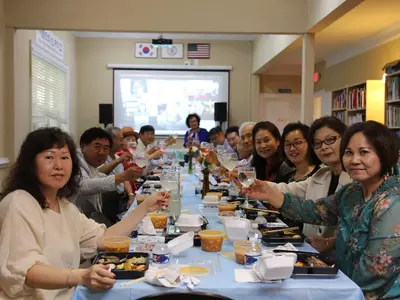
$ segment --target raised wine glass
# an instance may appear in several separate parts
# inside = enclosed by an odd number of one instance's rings
[[[238,179],[240,183],[241,183],[243,187],[248,188],[253,184],[256,177],[255,167],[240,167],[238,170]],[[245,203],[241,206],[244,208],[252,208],[253,206],[249,204],[247,195],[246,193]]]
[[[136,165],[142,168],[148,165],[148,157],[147,153],[143,152],[136,152],[134,156]]]

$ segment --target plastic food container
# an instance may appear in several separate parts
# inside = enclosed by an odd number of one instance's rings
[[[188,232],[174,239],[167,243],[168,247],[172,254],[177,254],[184,251],[185,250],[190,248],[193,247],[194,243],[194,232]]]
[[[249,241],[234,241],[233,244],[235,251],[235,253],[236,263],[244,265],[244,257],[245,253],[251,249],[251,245]],[[261,251],[262,244],[260,243],[256,243],[257,248]]]
[[[105,237],[104,240],[104,244],[105,252],[129,252],[130,245],[131,243],[131,239],[127,237],[118,236],[114,236],[112,237]]]
[[[165,229],[167,225],[168,218],[168,214],[166,213],[149,213],[148,215],[150,218],[152,222],[155,229]]]
[[[237,206],[236,204],[231,204],[228,203],[224,204],[220,204],[219,203],[218,208],[220,212],[225,211],[235,211]]]
[[[223,223],[224,227],[224,229],[230,241],[239,241],[246,240],[248,234],[251,227],[250,221],[246,219],[242,218],[238,219],[232,218],[226,218]]]
[[[199,232],[199,234],[201,241],[201,246],[203,251],[210,252],[217,252],[221,251],[222,246],[223,242],[223,238],[225,234],[224,232],[215,230],[204,230]]]

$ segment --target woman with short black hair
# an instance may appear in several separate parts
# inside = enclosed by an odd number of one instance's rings
[[[200,146],[201,142],[207,142],[209,141],[208,132],[205,128],[200,128],[200,123],[201,119],[199,115],[195,113],[192,113],[187,116],[186,120],[186,124],[188,128],[191,128],[185,133],[184,140],[184,147],[186,147],[190,145]]]

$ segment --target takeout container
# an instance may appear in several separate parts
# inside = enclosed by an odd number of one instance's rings
[[[197,214],[181,214],[175,224],[175,226],[179,228],[181,232],[182,231],[184,232],[193,231],[198,231],[200,230],[202,225],[203,225],[203,220],[201,215]]]
[[[235,255],[236,263],[243,265],[244,263],[244,257],[245,253],[252,249],[252,246],[250,242],[248,241],[242,240],[244,241],[237,241],[233,242],[233,244],[235,251]],[[256,243],[256,247],[261,251],[262,245],[261,243]]]
[[[201,241],[201,246],[203,251],[208,252],[217,252],[221,251],[223,242],[223,238],[225,234],[224,232],[215,230],[204,230],[199,232],[199,234]]]
[[[232,241],[246,240],[251,226],[251,224],[249,220],[242,218],[236,219],[234,219],[226,218],[223,223],[225,232],[227,235],[229,240]]]
[[[225,220],[230,219],[240,219],[240,217],[236,215],[234,216],[223,216],[217,215],[217,216],[222,224],[224,224]]]
[[[194,232],[191,231],[179,236],[172,240],[167,243],[168,247],[172,254],[177,254],[186,250],[194,246]]]
[[[121,253],[125,252],[129,252],[130,245],[131,243],[131,239],[127,237],[121,236],[113,236],[109,237],[105,237],[104,240],[104,248],[106,252],[114,252],[116,253],[121,252]]]
[[[115,279],[119,280],[134,279],[140,278],[145,276],[145,272],[148,270],[149,266],[149,253],[143,252],[130,252],[132,253],[127,252],[123,253],[107,252],[100,252],[95,258],[93,261],[93,265],[98,264],[99,264],[99,260],[104,256],[115,256],[121,259],[125,258],[128,259],[135,257],[146,257],[145,270],[141,271],[131,271],[119,270],[115,269],[110,272],[114,273],[116,275]]]
[[[265,227],[265,225],[261,225],[261,224],[260,223],[259,228],[262,234],[262,241],[267,244],[270,245],[283,245],[289,242],[293,244],[294,245],[301,245],[304,243],[305,237],[301,230],[288,230],[296,233],[293,235],[289,235],[287,233],[286,235],[284,231],[272,233],[266,233],[266,231],[271,230],[285,229],[287,227],[280,227],[282,228],[277,227],[271,228]]]
[[[216,195],[208,195],[208,194],[204,196],[203,201],[204,204],[213,204],[218,205],[220,202],[220,197],[219,197]]]
[[[225,211],[235,211],[237,206],[236,204],[224,203],[222,203],[218,205],[218,208],[220,212]]]
[[[166,228],[168,219],[168,214],[166,213],[149,213],[148,215],[150,218],[152,222],[155,229],[162,229],[164,230]]]
[[[300,262],[304,264],[304,266],[294,266],[292,277],[313,277],[332,278],[337,276],[339,269],[333,261],[326,257],[322,254],[309,252],[296,251],[297,257],[297,261],[295,262]],[[314,257],[320,260],[325,263],[328,267],[314,266],[310,266],[307,262],[307,258]],[[294,253],[288,250],[275,250],[272,252],[281,254],[284,253]]]
[[[291,277],[293,272],[297,257],[296,253],[274,253],[264,252],[257,262],[253,268],[257,275],[262,281],[266,281],[286,279]]]

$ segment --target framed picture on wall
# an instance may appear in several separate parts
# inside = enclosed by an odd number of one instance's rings
[[[135,46],[135,57],[138,58],[157,58],[158,56],[158,48],[154,47],[155,46],[150,43],[136,43]]]
[[[170,47],[165,47],[161,48],[161,58],[172,59],[182,59],[183,57],[183,52],[184,48],[183,44],[174,44]]]

